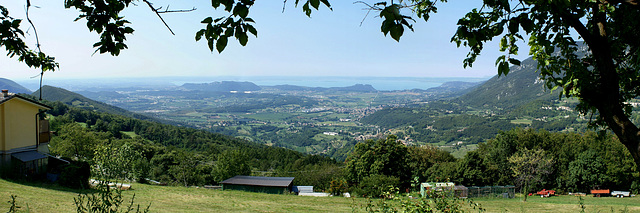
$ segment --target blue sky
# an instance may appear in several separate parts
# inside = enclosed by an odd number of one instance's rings
[[[129,48],[117,56],[93,54],[92,44],[97,41],[98,35],[88,31],[83,21],[73,22],[79,13],[75,10],[63,8],[63,0],[30,0],[37,8],[32,8],[30,15],[37,28],[43,51],[55,57],[60,64],[60,70],[45,75],[45,79],[94,78],[111,77],[196,76],[364,76],[387,77],[489,77],[497,73],[494,63],[499,53],[496,42],[488,44],[473,68],[462,69],[462,61],[468,52],[465,47],[458,48],[450,40],[456,29],[456,21],[473,8],[481,7],[481,1],[460,0],[440,5],[438,13],[427,23],[416,17],[415,32],[406,31],[399,43],[380,32],[381,19],[372,13],[362,22],[366,14],[365,6],[346,0],[332,0],[333,11],[323,8],[314,12],[310,18],[306,17],[300,7],[295,8],[292,1],[287,2],[286,9],[282,14],[282,1],[257,1],[249,15],[257,21],[258,38],[250,37],[248,45],[243,47],[232,39],[223,53],[211,52],[204,41],[195,42],[194,33],[204,25],[199,22],[207,16],[218,17],[225,14],[211,8],[208,1],[153,1],[155,5],[179,9],[197,8],[195,12],[167,14],[163,17],[177,35],[172,36],[153,12],[142,2],[125,10],[125,17],[136,31],[126,39]],[[3,54],[0,58],[1,77],[24,82],[39,72],[3,55],[5,50],[0,50]],[[23,19],[25,1],[1,0],[0,4],[10,9],[10,16]],[[25,40],[35,43],[32,29],[22,28],[30,33]],[[524,59],[528,52],[523,46],[519,58]]]

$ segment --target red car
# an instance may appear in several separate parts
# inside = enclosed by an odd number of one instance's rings
[[[540,191],[535,194],[542,196],[540,197],[548,197],[554,195],[555,195],[556,190],[555,192],[555,190],[548,190],[544,189]]]

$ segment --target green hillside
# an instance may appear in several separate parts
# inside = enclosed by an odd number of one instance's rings
[[[30,94],[31,92],[30,90],[26,88],[11,80],[4,78],[0,78],[0,89],[5,89],[9,90],[10,93],[23,93]]]
[[[388,129],[387,134],[394,134],[418,144],[428,143],[451,146],[455,143],[464,145],[473,144],[488,140],[501,131],[505,131],[518,127],[530,127],[536,129],[544,129],[550,131],[574,131],[586,128],[586,121],[572,110],[576,104],[575,99],[558,99],[558,91],[552,92],[548,90],[536,71],[537,64],[531,57],[522,62],[522,66],[513,66],[507,76],[495,76],[477,86],[467,85],[466,93],[451,99],[442,99],[419,105],[394,107],[380,110],[361,119],[362,123],[374,125]]]
[[[38,97],[40,94],[40,90],[42,90],[42,99],[54,102],[58,101],[71,106],[83,109],[108,113],[118,115],[147,120],[159,121],[159,119],[150,117],[145,115],[138,114],[125,110],[121,108],[110,105],[97,101],[88,98],[82,95],[78,94],[65,89],[46,85],[32,94],[32,95]]]
[[[539,79],[539,74],[536,70],[537,64],[531,57],[522,62],[521,66],[515,66],[511,67],[509,74],[505,76],[495,76],[481,85],[456,99],[460,104],[475,107],[502,109],[513,109],[537,100],[554,100],[559,98],[557,92],[551,93],[551,91],[547,90],[543,81]]]

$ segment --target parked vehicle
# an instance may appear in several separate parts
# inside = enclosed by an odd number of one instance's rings
[[[611,191],[611,196],[614,196],[620,198],[624,197],[628,197],[630,196],[630,192],[628,191],[613,191],[612,193]]]
[[[594,197],[608,196],[610,194],[610,190],[608,189],[592,189],[591,191],[591,195],[592,193]]]
[[[548,197],[554,195],[555,195],[556,190],[555,192],[555,190],[548,190],[544,189],[540,191],[535,194],[542,196],[540,197]]]

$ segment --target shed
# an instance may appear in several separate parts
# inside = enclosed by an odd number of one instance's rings
[[[292,191],[297,194],[302,193],[313,193],[313,186],[293,186],[293,187]]]
[[[254,192],[258,192],[274,194],[288,193],[292,191],[292,184],[294,177],[273,177],[251,176],[236,176],[221,182],[223,190],[238,190]]]
[[[427,195],[431,193],[430,190],[437,191],[450,191],[454,189],[455,185],[453,182],[430,182],[428,183],[421,183],[420,186],[421,193],[422,197],[427,197],[429,196]]]

